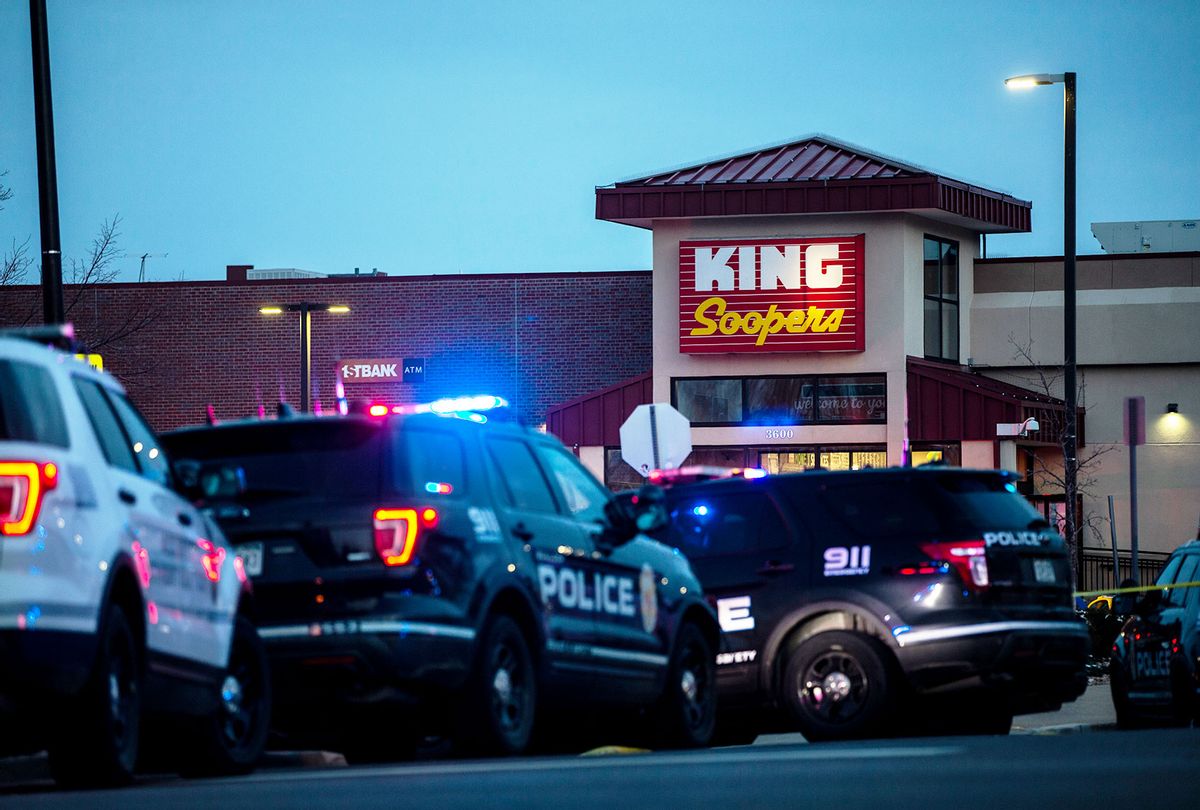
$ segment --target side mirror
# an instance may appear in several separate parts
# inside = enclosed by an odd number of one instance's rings
[[[645,485],[639,489],[621,492],[615,495],[606,506],[606,514],[618,544],[626,542],[639,533],[654,533],[665,527],[669,521],[665,493],[661,488],[653,485]]]
[[[639,532],[650,534],[656,533],[667,526],[669,522],[669,514],[667,508],[665,491],[660,487],[648,484],[642,486],[637,492],[634,500],[635,516],[635,522]]]
[[[629,542],[637,533],[652,534],[665,527],[670,518],[667,514],[667,498],[663,488],[648,484],[637,490],[618,492],[606,506],[605,513],[619,542]]]

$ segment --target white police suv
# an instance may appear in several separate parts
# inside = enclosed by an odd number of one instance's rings
[[[174,764],[184,772],[236,772],[251,769],[262,752],[269,724],[270,684],[263,648],[251,619],[250,593],[240,559],[233,557],[216,525],[173,490],[173,474],[156,437],[113,378],[47,343],[70,344],[70,327],[0,332],[0,754],[48,749],[54,778],[69,784],[114,784],[129,780],[156,727],[172,729],[154,752],[172,751]]]

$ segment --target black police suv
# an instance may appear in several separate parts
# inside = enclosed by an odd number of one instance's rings
[[[1193,721],[1200,725],[1200,540],[1192,540],[1174,551],[1155,584],[1162,590],[1147,591],[1140,599],[1118,598],[1118,610],[1131,614],[1114,642],[1110,659],[1110,687],[1119,725],[1123,727],[1150,725],[1186,725]]]
[[[896,469],[841,472],[816,471],[758,478],[733,478],[672,487],[668,492],[672,521],[659,537],[687,555],[716,611],[726,639],[718,655],[719,739],[728,743],[751,741],[760,731],[798,727],[811,741],[901,732],[1008,733],[1014,714],[1054,709],[1080,695],[1086,687],[1087,629],[1072,612],[1070,567],[1063,539],[1021,498],[1007,473],[939,468]]]
[[[163,438],[175,458],[201,462],[199,482],[254,585],[260,632],[267,644],[275,686],[274,728],[299,738],[317,731],[359,761],[401,756],[426,723],[457,716],[453,731],[469,750],[514,754],[527,748],[537,718],[550,726],[563,707],[631,707],[654,728],[660,744],[685,747],[708,744],[715,722],[715,659],[720,629],[685,558],[639,532],[656,518],[651,498],[613,497],[556,439],[489,414],[453,411],[384,416],[298,417],[179,430]],[[210,497],[223,491],[234,494],[232,501]],[[658,521],[666,521],[659,491]]]

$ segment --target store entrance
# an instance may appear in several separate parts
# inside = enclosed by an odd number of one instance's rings
[[[819,468],[830,470],[852,470],[872,468],[882,468],[887,466],[886,445],[856,445],[852,446],[840,446],[766,449],[758,451],[758,466],[772,474],[798,472]]]

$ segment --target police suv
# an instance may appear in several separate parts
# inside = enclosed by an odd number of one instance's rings
[[[1064,540],[1021,498],[1007,473],[920,468],[738,477],[672,487],[668,492],[672,520],[661,538],[687,555],[716,609],[726,640],[718,656],[718,681],[722,712],[717,735],[725,742],[747,742],[766,729],[799,728],[810,740],[837,739],[907,731],[1008,733],[1014,713],[1054,710],[1084,691],[1088,634],[1072,610],[1070,569]]]
[[[647,710],[662,745],[707,745],[715,722],[714,662],[720,629],[685,558],[639,532],[666,518],[661,499],[614,498],[556,439],[506,420],[498,398],[482,397],[403,407],[372,406],[371,415],[303,416],[185,429],[164,437],[176,457],[200,460],[214,477],[234,482],[222,499],[208,492],[208,504],[243,557],[254,587],[275,680],[276,728],[293,738],[333,745],[360,762],[402,756],[426,730],[453,732],[470,751],[512,754],[526,750],[536,723],[547,729],[562,708],[605,707]]]
[[[45,343],[70,343],[70,327],[0,334],[0,752],[17,753],[48,747],[54,777],[72,784],[110,784],[128,781],[138,760],[142,725],[174,730],[157,748],[175,753],[176,764],[187,771],[232,772],[249,770],[261,754],[269,727],[270,691],[263,646],[248,616],[250,590],[219,529],[172,489],[174,478],[160,444],[114,378]]]
[[[1130,616],[1114,641],[1110,661],[1110,688],[1119,726],[1127,728],[1148,725],[1186,725],[1192,722],[1200,723],[1200,540],[1193,540],[1174,550],[1156,582],[1157,589],[1149,591],[1136,600],[1129,594],[1118,598],[1117,611]]]

